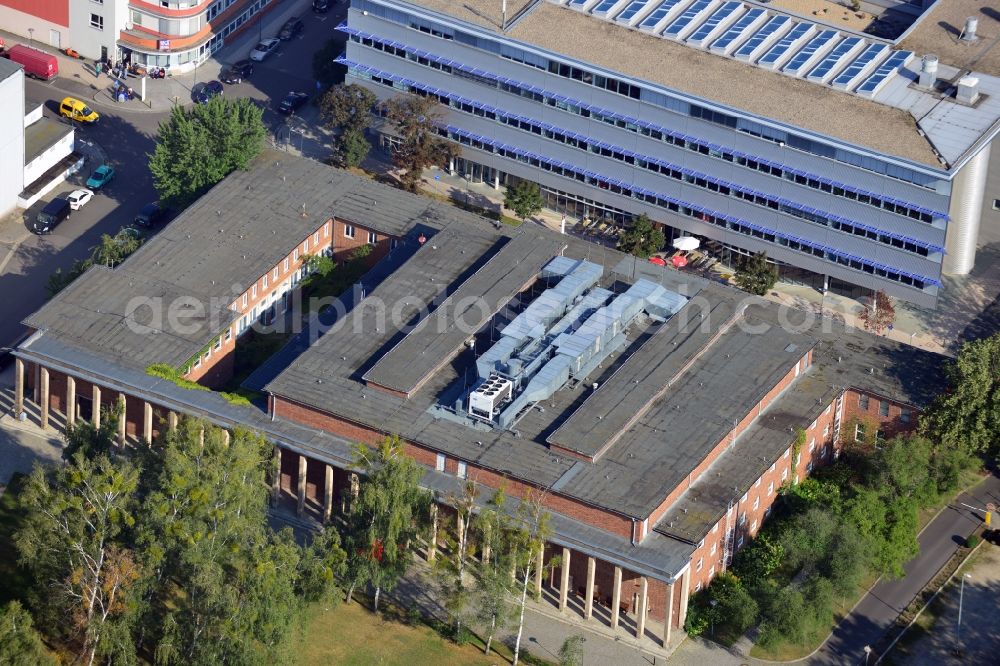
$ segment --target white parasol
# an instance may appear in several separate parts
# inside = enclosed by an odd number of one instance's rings
[[[698,238],[687,236],[679,237],[673,240],[672,247],[678,250],[685,251],[691,251],[695,250],[700,246],[700,242]]]

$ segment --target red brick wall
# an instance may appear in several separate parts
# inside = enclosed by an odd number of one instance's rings
[[[390,251],[394,237],[376,231],[354,222],[339,219],[335,219],[333,243],[334,257],[336,261],[341,262],[348,260],[356,248],[369,244],[369,233],[375,234],[375,240],[372,253],[368,258],[368,266],[373,265]],[[354,232],[352,237],[347,236],[346,232],[348,227],[353,227]]]
[[[866,424],[865,441],[870,444],[875,441],[875,432],[871,431],[873,425],[876,430],[882,430],[886,439],[915,430],[917,423],[917,410],[881,397],[855,389],[849,389],[845,394],[842,433],[842,441],[853,441],[855,436],[854,427],[858,422]],[[904,421],[903,410],[910,412],[908,420]],[[888,408],[888,415],[882,415],[882,407]],[[862,405],[862,399],[867,398],[867,409]]]
[[[280,397],[275,397],[273,410],[276,418],[284,418],[332,433],[345,438],[370,444],[377,444],[385,435],[368,428],[320,412]],[[545,506],[557,512],[627,538],[632,538],[632,519],[589,506],[567,497],[549,492],[544,497]],[[516,497],[523,497],[541,490],[528,483],[467,463],[467,477],[479,483],[495,488],[503,487],[507,493]],[[406,453],[425,466],[433,468],[436,463],[436,451],[408,442],[405,448]],[[458,462],[450,455],[446,461],[446,472],[455,473]]]

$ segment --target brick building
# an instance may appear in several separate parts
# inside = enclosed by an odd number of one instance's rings
[[[243,384],[267,394],[266,406],[236,407],[212,392],[190,391],[142,372],[150,353],[137,357],[138,341],[174,337],[176,330],[136,337],[127,354],[121,341],[133,339],[93,333],[108,327],[95,305],[63,314],[68,301],[52,301],[27,321],[37,332],[17,350],[18,391],[33,387],[43,413],[68,410],[71,415],[84,394],[108,404],[124,396],[126,436],[149,441],[179,413],[198,415],[224,427],[245,424],[261,431],[276,444],[275,496],[291,499],[301,512],[328,519],[357,478],[350,472],[351,444],[376,442],[389,433],[403,438],[408,453],[426,468],[423,483],[441,502],[469,478],[482,486],[481,502],[501,487],[514,499],[539,495],[551,514],[553,531],[542,558],[562,563],[535,580],[566,611],[578,608],[584,622],[602,619],[631,626],[639,637],[647,634],[647,618],[664,628],[649,639],[666,643],[683,624],[689,597],[730,564],[733,556],[761,527],[783,483],[792,483],[837,456],[844,437],[891,436],[915,423],[915,414],[940,384],[939,356],[853,330],[797,320],[774,304],[540,228],[496,229],[482,218],[305,160],[285,158],[233,175],[116,271],[91,270],[71,292],[79,296],[103,283],[104,313],[151,283],[140,282],[134,268],[168,260],[175,266],[211,262],[213,237],[225,216],[246,222],[240,230],[262,252],[261,238],[274,238],[274,249],[255,261],[223,307],[227,327],[255,309],[241,298],[287,257],[329,248],[335,254],[372,240],[384,256],[363,279],[330,332],[303,331],[298,344],[287,345]],[[199,222],[199,252],[184,252],[185,228]],[[172,359],[187,359],[202,337],[179,346]]]

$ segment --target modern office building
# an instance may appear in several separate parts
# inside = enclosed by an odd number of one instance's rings
[[[90,418],[99,424],[104,406],[124,405],[121,441],[149,444],[186,413],[226,428],[247,425],[275,444],[273,490],[276,501],[317,521],[329,520],[356,486],[354,446],[395,434],[424,469],[421,485],[435,493],[437,526],[450,515],[449,503],[469,479],[478,485],[481,503],[502,487],[511,499],[537,497],[553,517],[542,562],[561,564],[532,583],[572,618],[627,628],[649,646],[668,643],[683,625],[688,598],[731,564],[734,554],[757,534],[783,484],[795,482],[838,456],[843,441],[875,442],[914,427],[918,411],[941,389],[940,356],[856,330],[799,321],[768,301],[540,227],[496,228],[482,217],[305,159],[272,156],[230,176],[116,269],[94,268],[25,321],[34,332],[16,351],[15,413],[30,407],[45,425]],[[181,372],[194,357],[218,369],[231,344],[226,332],[252,306],[240,294],[262,294],[299,269],[302,256],[318,247],[345,252],[359,243],[374,243],[383,255],[320,335],[317,321],[252,373],[243,386],[266,394],[253,405],[234,404],[215,391],[191,390],[148,369],[164,362]],[[436,536],[424,543],[427,557],[434,558]]]
[[[126,60],[140,65],[164,67],[178,73],[194,68],[224,44],[227,37],[250,26],[252,20],[276,5],[274,0],[0,0],[0,26],[30,40],[58,48],[72,48],[90,59]]]
[[[550,207],[574,217],[604,218],[621,223],[643,212],[678,235],[695,234],[730,263],[736,255],[764,251],[779,264],[782,278],[858,296],[876,289],[921,305],[934,306],[943,275],[968,273],[974,265],[980,225],[1000,223],[990,204],[1000,196],[1000,159],[989,148],[1000,127],[1000,62],[990,49],[1000,24],[987,5],[958,39],[939,26],[965,24],[952,14],[973,3],[935,2],[901,40],[891,41],[782,10],[779,3],[727,0],[353,0],[343,31],[350,37],[342,62],[349,68],[348,80],[362,83],[383,98],[406,92],[437,97],[447,108],[441,132],[462,146],[462,158],[450,166],[463,175],[500,186],[522,178],[540,183]],[[391,128],[382,126],[384,144],[392,144]],[[928,53],[940,43],[940,58]]]

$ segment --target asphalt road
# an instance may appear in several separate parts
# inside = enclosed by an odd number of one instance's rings
[[[158,126],[168,113],[140,112],[101,107],[101,121],[96,127],[78,127],[77,137],[92,141],[101,147],[117,172],[115,180],[83,208],[75,212],[49,235],[37,236],[29,232],[26,225],[15,227],[8,219],[0,234],[0,293],[6,294],[0,301],[0,348],[11,345],[27,331],[21,321],[41,306],[47,298],[45,287],[48,277],[57,269],[68,270],[76,260],[87,258],[103,233],[112,234],[129,224],[142,206],[157,199],[147,164],[147,155],[153,150]],[[346,4],[337,4],[326,15],[302,14],[306,27],[300,36],[282,44],[279,50],[262,63],[256,63],[252,78],[240,84],[226,87],[225,96],[249,97],[260,101],[265,111],[265,123],[273,131],[284,124],[286,118],[277,112],[277,106],[287,93],[294,90],[315,93],[312,65],[313,54],[332,38],[344,41],[344,36],[333,29],[346,15]],[[56,102],[67,94],[77,96],[94,94],[87,84],[68,78],[46,83],[28,79],[26,85],[28,98],[46,100],[45,115],[57,119]],[[25,219],[30,219],[51,199],[83,185],[78,180],[59,187],[26,212]],[[249,49],[241,44],[220,50],[216,57],[220,62],[229,63],[248,57]],[[314,123],[318,112],[311,104],[300,111],[297,122]],[[81,177],[84,181],[95,165],[87,164]],[[265,29],[264,37],[272,36]]]
[[[865,663],[864,645],[874,645],[888,631],[897,617],[954,553],[958,547],[982,522],[982,517],[959,503],[983,507],[989,502],[1000,504],[1000,478],[994,475],[982,482],[970,493],[962,495],[931,522],[919,536],[920,554],[906,565],[904,579],[880,581],[861,601],[848,617],[839,623],[831,636],[821,649],[807,661],[811,664],[843,665]]]

